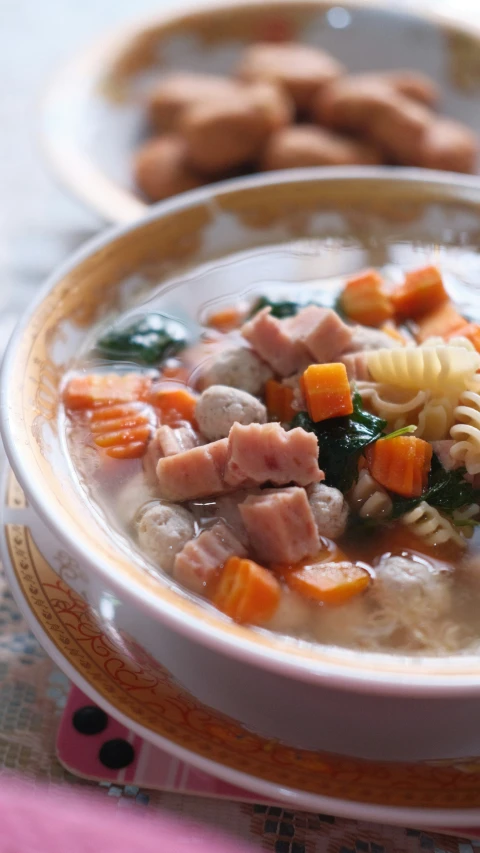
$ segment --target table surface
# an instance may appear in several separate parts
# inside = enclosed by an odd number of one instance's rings
[[[49,78],[62,63],[88,41],[111,26],[159,9],[159,0],[83,0],[78,4],[61,0],[0,0],[0,213],[0,356],[19,314],[54,267],[74,249],[103,228],[103,222],[69,198],[56,186],[43,165],[37,137],[38,102]],[[68,679],[53,665],[30,634],[0,574],[0,771],[16,770],[35,783],[39,780],[81,786],[90,784],[72,777],[55,758],[55,735],[68,690]],[[239,836],[255,840],[255,846],[281,853],[312,853],[317,850],[341,851],[370,850],[376,853],[386,850],[413,851],[424,849],[468,853],[473,847],[456,839],[368,825],[343,820],[325,821],[322,831],[310,829],[307,815],[294,816],[295,833],[289,840],[281,840],[268,813],[252,806],[156,793],[134,799],[118,786],[99,787],[102,796],[112,798],[120,806],[136,803],[142,809],[145,803],[213,824]],[[458,13],[458,5],[451,0],[432,0],[430,6]],[[468,16],[468,7],[462,6],[462,16]],[[478,0],[471,0],[472,10]]]

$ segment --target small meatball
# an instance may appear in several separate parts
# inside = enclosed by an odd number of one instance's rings
[[[343,495],[338,489],[319,483],[307,487],[307,495],[317,527],[319,535],[332,539],[336,539],[343,535],[347,524],[349,509]]]
[[[392,98],[388,108],[384,108],[371,118],[368,128],[368,135],[385,153],[389,157],[399,163],[407,165],[419,165],[419,146],[427,130],[434,121],[434,114],[424,106],[400,95]]]
[[[151,140],[144,144],[136,153],[134,163],[134,172],[135,182],[148,199],[154,202],[202,186],[204,182],[185,162],[185,146],[181,138],[174,135],[170,135]]]
[[[267,417],[266,408],[258,399],[244,391],[227,386],[219,385],[212,385],[203,392],[196,404],[195,415],[200,431],[209,441],[214,441],[228,436],[231,428],[236,422],[246,425],[253,423],[265,424]]]
[[[287,124],[291,118],[290,104],[279,89],[271,85],[263,84],[258,86],[246,87],[234,98],[198,103],[186,110],[183,116],[180,130],[185,141],[187,162],[195,169],[209,176],[213,176],[244,165],[257,158],[269,135],[274,131]]]
[[[264,362],[251,350],[246,347],[237,347],[239,348],[225,350],[216,355],[203,372],[200,385],[204,388],[214,385],[223,385],[237,388],[254,395],[259,394],[263,391],[266,382],[273,377],[273,373],[269,366]]]
[[[343,355],[365,351],[389,348],[390,349],[403,347],[401,343],[393,338],[388,334],[377,329],[363,326],[356,326],[352,338],[348,346]]]
[[[479,147],[478,140],[474,133],[468,128],[461,124],[448,119],[439,119],[432,123],[427,129],[422,138],[418,153],[418,165],[428,168],[472,174],[476,172]]]
[[[382,558],[375,568],[375,579],[370,592],[383,611],[393,634],[400,629],[408,631],[414,638],[422,642],[434,633],[434,622],[447,614],[451,606],[451,576],[447,567],[440,563],[417,560],[396,556]]]
[[[237,71],[237,77],[248,82],[268,82],[277,84],[290,95],[299,111],[307,111],[317,90],[327,83],[343,74],[346,69],[332,57],[318,49],[301,44],[289,43],[280,44],[266,43],[258,43],[246,48]]]
[[[264,170],[275,170],[301,167],[358,164],[374,164],[383,162],[381,156],[372,146],[351,140],[315,126],[300,125],[285,128],[276,132],[268,141],[260,162],[260,168]]]
[[[158,500],[158,490],[156,478],[149,481],[143,471],[139,471],[133,478],[127,480],[124,486],[120,489],[115,508],[116,514],[122,524],[129,526],[134,520],[141,507],[151,501]]]
[[[157,130],[163,132],[178,129],[184,111],[194,104],[222,98],[235,97],[240,87],[237,83],[225,77],[189,72],[179,72],[170,74],[160,80],[151,90],[148,102],[148,111],[151,124]]]
[[[176,555],[181,551],[188,541],[192,539],[195,534],[195,527],[193,515],[183,507],[165,502],[160,502],[147,506],[136,522],[136,527],[139,546],[155,564],[168,573],[172,572]]]
[[[439,88],[431,78],[419,71],[401,70],[383,73],[382,77],[392,85],[396,92],[406,97],[430,107],[434,107],[438,103],[440,96]]]
[[[389,109],[395,94],[390,84],[380,76],[376,77],[372,75],[359,75],[341,78],[333,82],[319,91],[312,104],[312,117],[319,124],[338,129],[353,132],[366,130],[375,116]]]

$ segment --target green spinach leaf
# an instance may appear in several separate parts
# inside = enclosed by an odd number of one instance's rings
[[[325,472],[325,483],[346,492],[352,485],[357,477],[357,463],[362,451],[371,443],[381,437],[386,426],[386,421],[364,410],[360,394],[356,391],[353,396],[354,412],[349,416],[330,419],[314,423],[306,412],[299,412],[292,421],[292,426],[298,426],[310,432],[314,432],[318,438],[320,451],[320,466]]]
[[[115,325],[97,340],[96,350],[99,355],[111,360],[127,360],[148,365],[156,365],[164,359],[175,355],[187,344],[187,332],[183,324],[164,315],[157,313],[151,313],[137,317],[125,324]]]
[[[291,301],[274,301],[265,296],[261,296],[256,301],[250,313],[250,317],[252,317],[261,310],[267,307],[271,307],[271,315],[279,319],[282,319],[296,315],[304,305]]]

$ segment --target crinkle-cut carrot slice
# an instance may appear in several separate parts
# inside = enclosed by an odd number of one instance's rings
[[[353,410],[353,402],[346,368],[343,363],[331,363],[327,364],[315,364],[308,367],[303,374],[303,387],[309,415],[314,422],[351,414]]]
[[[108,432],[95,436],[94,442],[97,446],[105,448],[109,447],[122,446],[133,442],[144,441],[146,443],[151,433],[151,426],[149,424],[121,430],[114,432]]]
[[[347,560],[339,561],[314,563],[305,561],[295,566],[286,568],[282,573],[282,577],[287,586],[306,598],[329,605],[339,605],[364,591],[369,584],[371,579],[369,573],[366,569]]]
[[[220,575],[212,600],[215,606],[236,621],[240,623],[263,625],[274,615],[280,601],[281,591],[279,583],[270,571],[251,560],[237,557],[230,557],[227,561]]]
[[[119,374],[111,372],[102,374],[96,373],[73,376],[69,381],[63,393],[64,406],[69,410],[87,410],[119,403],[125,403],[145,399],[149,392],[152,382],[151,378],[138,373]]]
[[[134,442],[124,445],[120,445],[113,447],[107,449],[107,455],[116,459],[129,459],[140,458],[144,455],[146,448],[145,442],[141,441],[142,442]]]
[[[272,379],[266,382],[265,389],[265,400],[268,413],[271,417],[275,417],[282,422],[289,422],[294,417],[295,412],[292,406],[294,395],[294,391],[291,387],[284,385],[276,380]]]
[[[449,298],[444,286],[441,274],[437,267],[429,265],[406,274],[404,283],[394,289],[391,295],[393,305],[398,316],[410,319],[415,319],[431,312],[447,302]]]
[[[161,424],[173,427],[178,426],[186,421],[195,425],[195,410],[197,399],[194,395],[184,388],[169,388],[159,383],[154,383],[148,397],[148,401],[157,411]]]
[[[393,317],[394,311],[390,297],[384,288],[384,282],[378,272],[372,269],[368,269],[356,275],[348,280],[341,294],[340,301],[342,309],[349,319],[361,324],[371,326],[378,326]]]
[[[226,333],[240,327],[245,319],[245,312],[239,308],[234,306],[230,306],[209,316],[206,322],[206,325],[219,331]]]
[[[417,320],[417,331],[416,336],[419,344],[431,337],[446,337],[455,332],[460,328],[465,325],[465,318],[459,313],[451,302],[447,301],[435,309],[429,312]]]
[[[380,439],[368,447],[365,454],[371,474],[385,488],[404,497],[420,497],[427,485],[428,475],[430,470],[433,451],[432,446],[427,442],[414,436],[399,436],[395,438]]]

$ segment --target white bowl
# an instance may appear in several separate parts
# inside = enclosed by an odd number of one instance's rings
[[[369,654],[309,644],[233,624],[205,602],[179,588],[168,576],[155,575],[147,561],[133,553],[121,533],[113,531],[99,509],[88,502],[66,453],[59,415],[61,378],[100,319],[124,306],[127,292],[140,303],[161,282],[162,310],[197,315],[207,299],[231,301],[237,293],[261,289],[266,279],[283,279],[289,291],[298,283],[349,273],[370,262],[379,266],[391,260],[408,267],[435,255],[448,278],[454,275],[457,300],[478,302],[479,261],[476,249],[480,233],[480,180],[421,172],[380,169],[345,169],[341,170],[309,170],[237,180],[189,194],[152,209],[144,220],[131,226],[113,230],[86,246],[51,278],[19,326],[9,346],[2,374],[2,432],[11,465],[34,508],[86,569],[98,591],[98,606],[105,587],[116,592],[129,609],[138,637],[194,695],[250,727],[297,746],[333,751],[370,758],[413,759],[472,755],[479,751],[480,658],[469,656],[426,658]]]

